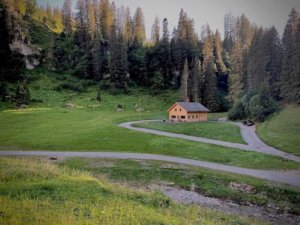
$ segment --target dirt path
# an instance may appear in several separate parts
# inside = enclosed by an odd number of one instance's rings
[[[159,184],[149,185],[148,189],[153,190],[157,190],[162,192],[173,200],[180,203],[187,204],[194,204],[224,212],[229,214],[242,215],[255,218],[276,224],[280,225],[283,224],[296,225],[300,224],[300,216],[294,215],[287,212],[283,212],[272,206],[262,207],[253,204],[241,205],[231,201],[211,197],[207,197],[198,193],[194,191],[190,191],[178,188],[171,186],[161,185]]]
[[[250,151],[254,151],[267,154],[281,157],[293,161],[300,162],[300,157],[284,152],[274,148],[267,145],[262,141],[259,138],[256,134],[255,130],[255,126],[251,127],[244,126],[242,123],[228,122],[235,125],[240,127],[242,135],[244,139],[247,144],[241,144],[228,142],[224,141],[216,140],[200,137],[191,136],[182,134],[178,134],[162,131],[155,130],[144,128],[133,127],[132,125],[135,123],[143,123],[147,122],[162,121],[160,120],[145,120],[143,121],[135,121],[119,124],[119,126],[128,129],[146,133],[158,135],[183,139],[198,142],[212,144],[243,150]]]
[[[254,177],[263,179],[275,182],[287,184],[295,186],[300,187],[300,170],[282,171],[275,171],[263,170],[249,169],[231,166],[224,165],[220,164],[195,160],[184,158],[160,155],[150,154],[129,153],[107,152],[62,152],[40,151],[0,151],[0,156],[38,156],[55,157],[62,158],[71,157],[94,158],[102,158],[125,159],[130,159],[153,160],[171,162],[176,163],[183,164],[200,167],[227,172],[244,175],[248,175]]]

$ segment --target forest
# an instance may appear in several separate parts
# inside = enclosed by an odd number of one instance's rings
[[[270,114],[276,111],[281,104],[288,103],[300,104],[300,15],[295,9],[291,10],[282,38],[274,26],[265,28],[253,23],[243,14],[237,17],[229,13],[224,17],[224,37],[221,37],[219,30],[213,31],[208,24],[202,26],[201,34],[196,33],[194,22],[183,9],[179,13],[178,27],[169,28],[167,18],[154,20],[151,37],[146,37],[143,9],[138,7],[134,13],[124,6],[118,7],[108,0],[78,0],[73,12],[72,0],[65,0],[62,8],[48,5],[40,6],[33,0],[0,0],[0,7],[0,95],[0,100],[5,101],[14,101],[18,104],[30,104],[30,94],[27,86],[30,79],[26,74],[26,60],[35,61],[35,54],[31,55],[31,59],[24,59],[24,52],[10,47],[12,43],[18,41],[24,44],[33,44],[37,41],[29,33],[34,20],[44,25],[51,33],[50,42],[38,49],[40,65],[50,71],[67,72],[78,78],[95,82],[100,92],[108,91],[114,94],[122,93],[129,94],[132,88],[143,87],[150,89],[156,96],[165,90],[179,90],[181,101],[200,102],[213,112],[229,111],[229,118],[234,120],[247,118],[262,121]],[[17,84],[14,98],[7,99],[7,88],[11,82]]]

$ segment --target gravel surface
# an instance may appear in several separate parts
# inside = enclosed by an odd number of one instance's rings
[[[101,158],[124,159],[129,159],[152,160],[163,161],[188,165],[200,167],[243,175],[248,175],[254,177],[276,182],[287,184],[295,186],[300,187],[300,170],[278,171],[260,170],[243,168],[202,161],[184,158],[168,156],[151,154],[128,153],[108,152],[61,152],[57,151],[53,152],[49,151],[0,151],[0,156],[39,156],[54,157],[58,157],[58,161],[61,158],[71,157],[94,158]]]
[[[158,184],[153,184],[148,187],[151,190],[158,190],[162,192],[167,196],[177,202],[187,204],[194,204],[224,212],[231,214],[242,215],[255,218],[276,224],[280,225],[284,224],[295,225],[300,225],[300,216],[295,215],[285,212],[280,211],[276,208],[271,206],[265,207],[261,207],[253,204],[241,205],[228,200],[219,199],[211,197],[207,197],[196,192],[182,189],[171,186],[162,185]]]

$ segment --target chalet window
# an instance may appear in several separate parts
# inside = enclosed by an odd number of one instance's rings
[[[196,118],[198,118],[198,115],[196,115]]]
[[[185,119],[185,116],[181,116],[181,119]]]
[[[194,115],[192,117],[194,120]]]
[[[177,117],[174,115],[172,115],[171,118],[175,119]]]
[[[188,116],[188,119],[190,119],[190,116]]]
[[[181,107],[179,110],[181,111]]]
[[[177,111],[177,108],[175,108],[175,111]]]

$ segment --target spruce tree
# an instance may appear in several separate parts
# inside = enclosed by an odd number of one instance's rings
[[[111,29],[114,19],[114,17],[112,9],[110,6],[109,0],[100,0],[99,8],[100,20],[100,28],[102,35],[103,39],[108,40],[110,39]]]
[[[144,15],[142,10],[139,6],[136,10],[134,17],[134,31],[136,40],[140,43],[143,44],[143,43],[146,39],[145,25],[144,22]]]
[[[210,111],[215,112],[219,111],[220,109],[219,99],[219,95],[217,87],[217,79],[215,74],[216,72],[215,67],[213,62],[209,62],[209,63],[204,69],[204,82],[205,84],[203,94],[203,99],[202,101],[203,103]]]
[[[189,74],[188,63],[187,59],[185,59],[184,68],[182,73],[181,82],[180,92],[181,94],[181,101],[189,101],[188,94],[189,94],[188,91],[188,80]]]
[[[300,94],[300,85],[299,70],[297,73],[297,69],[299,62],[299,55],[300,49],[297,47],[297,42],[299,47],[299,43],[299,13],[293,8],[289,16],[289,19],[286,25],[282,40],[283,44],[283,53],[282,70],[281,77],[280,81],[281,95],[285,101],[290,102],[299,102],[300,97],[299,92]]]
[[[130,9],[128,7],[126,10],[125,22],[124,29],[124,37],[126,41],[128,46],[131,46],[133,43],[134,36],[134,32],[133,21],[130,13]]]
[[[282,45],[277,31],[275,27],[274,26],[269,29],[265,31],[264,43],[265,47],[266,55],[266,63],[265,68],[267,77],[266,79],[268,82],[269,88],[272,95],[275,99],[279,100],[280,94],[279,86],[280,84],[279,82],[282,65]]]
[[[160,39],[160,26],[159,24],[160,22],[158,17],[155,17],[155,19],[154,23],[152,27],[151,35],[151,39],[154,44],[158,44]]]
[[[72,31],[72,4],[71,0],[65,0],[63,6],[63,11],[62,9],[63,15],[63,19],[62,24],[63,22],[64,31],[66,34],[70,34]]]
[[[227,97],[228,101],[232,106],[234,102],[237,98],[241,97],[241,94],[243,90],[242,77],[241,77],[243,66],[243,61],[241,45],[239,41],[236,41],[234,45],[231,52],[231,65],[229,77],[228,76],[229,82],[229,93]]]
[[[249,52],[248,56],[249,58],[249,65],[248,84],[248,90],[250,91],[257,90],[263,84],[268,82],[267,78],[266,65],[266,52],[264,44],[264,29],[262,28],[257,29],[255,32]]]
[[[201,63],[199,59],[195,57],[193,61],[192,79],[192,98],[193,102],[199,102],[200,94],[200,84],[202,73],[201,67]]]
[[[110,37],[111,37],[110,42],[110,58],[109,65],[111,77],[111,81],[114,88],[115,89],[121,89],[125,91],[129,90],[128,89],[127,62],[127,48],[126,43],[124,39],[124,37],[120,29],[117,29],[116,23],[116,19],[112,25]]]

